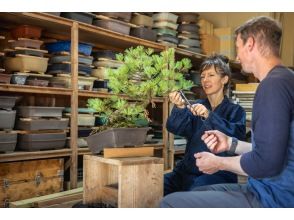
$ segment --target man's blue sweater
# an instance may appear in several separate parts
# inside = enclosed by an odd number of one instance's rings
[[[253,135],[252,139],[253,151],[241,155],[241,167],[249,176],[248,185],[249,189],[258,197],[264,207],[294,207],[294,72],[282,66],[277,66],[272,69],[264,80],[260,84],[256,92],[253,107],[252,130]]]

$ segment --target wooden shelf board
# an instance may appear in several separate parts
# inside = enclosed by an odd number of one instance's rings
[[[79,93],[78,91],[79,97],[84,97],[101,98],[108,98],[114,95],[115,94],[102,92],[92,91],[79,91]],[[157,103],[164,102],[164,98],[159,97],[157,98],[153,98],[154,102],[159,102]],[[128,96],[121,94],[123,95],[119,95],[119,97],[124,98],[128,100],[135,100],[131,98],[128,97]]]
[[[57,150],[53,150],[39,151],[19,152],[8,153],[0,154],[0,162],[8,162],[19,161],[36,159],[53,158],[69,156],[71,155],[71,149],[61,149]]]
[[[19,25],[23,25],[24,24],[37,26],[42,28],[42,31],[57,33],[69,36],[70,38],[70,29],[73,23],[73,21],[45,13],[35,13],[37,12],[30,13],[26,12],[22,13],[17,12],[19,13],[13,12],[15,13],[4,12],[6,13],[0,13],[0,23],[2,28],[5,28],[10,29]]]
[[[72,90],[71,89],[59,88],[47,87],[29,86],[25,85],[7,84],[0,84],[0,91],[8,92],[12,92],[31,93],[44,94],[61,95],[70,96],[72,92]]]

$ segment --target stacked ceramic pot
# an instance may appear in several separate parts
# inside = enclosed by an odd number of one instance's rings
[[[70,55],[71,47],[71,41],[55,41],[57,42],[46,43],[46,47],[51,55],[49,62],[47,73],[55,76],[50,80],[50,85],[56,87],[62,87],[71,88],[71,53]],[[95,78],[91,77],[91,73],[93,66],[92,67],[93,58],[94,57],[90,56],[92,49],[92,45],[84,43],[78,43],[78,54],[79,52],[78,61],[78,90],[92,90]]]
[[[151,41],[156,41],[156,31],[152,30],[153,22],[152,17],[152,13],[133,13],[131,21],[131,23],[135,26],[131,27],[130,35],[140,38],[145,39]]]
[[[19,139],[17,146],[18,149],[28,151],[48,150],[64,148],[66,140],[66,130],[68,126],[69,120],[66,118],[62,118],[62,113],[63,107],[54,107],[32,106],[19,106],[17,110],[18,114],[18,119],[16,125],[17,129],[20,130]]]
[[[157,41],[167,46],[172,47],[177,47],[179,40],[177,36],[177,30],[178,26],[177,22],[178,16],[175,14],[167,12],[160,12],[162,13],[157,13],[153,14],[152,19],[153,17],[153,28],[157,33]]]
[[[44,41],[39,40],[41,36],[41,28],[33,26],[27,25],[21,25],[11,30],[11,35],[13,39],[8,41],[9,47],[5,49],[6,56],[4,62],[4,67],[7,73],[13,74],[11,78],[11,83],[16,84],[25,84],[33,86],[48,86],[50,76],[45,74],[48,64],[48,58],[43,57],[48,51],[40,49]]]
[[[130,29],[131,25],[129,24],[131,17],[132,12],[94,12],[95,15],[96,13],[96,17],[93,22],[93,25],[119,33],[126,35],[129,35],[130,33]]]
[[[5,53],[2,51],[0,51],[0,83],[9,84],[10,82],[11,75],[9,74],[5,74],[5,70],[3,66],[3,62]],[[0,36],[0,41],[3,40],[5,40],[5,36]]]
[[[94,90],[102,92],[108,92],[110,91],[108,87],[108,81],[109,81],[107,69],[115,69],[119,68],[122,64],[122,62],[116,60],[116,54],[114,51],[108,50],[96,50],[98,51],[93,51],[92,55],[94,58],[93,64],[94,68],[92,71],[91,75],[96,78],[93,88]]]
[[[93,126],[95,126],[96,118],[95,114],[94,116],[95,111],[91,109],[87,108],[78,108],[78,121],[77,119],[78,127],[78,139],[77,141],[78,147],[86,147],[88,146],[86,141],[85,138],[89,136],[92,130]],[[71,118],[71,108],[65,108],[64,111],[64,117]],[[68,145],[69,147],[69,142]]]
[[[89,24],[92,24],[94,17],[95,19],[95,14],[93,14],[89,12],[61,12],[60,15],[62,17],[77,21]]]
[[[0,127],[0,153],[4,153],[13,152],[15,149],[17,141],[17,132],[13,131],[15,122],[16,114],[16,110],[13,110],[14,107],[17,99],[17,97],[5,96],[0,96],[0,122],[1,120]]]
[[[199,27],[197,24],[199,15],[196,13],[187,12],[189,13],[179,13],[178,24],[179,24],[178,29],[178,34],[179,42],[178,47],[197,53],[201,53],[201,49],[199,33]]]

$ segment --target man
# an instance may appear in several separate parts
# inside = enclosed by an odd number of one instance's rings
[[[282,32],[278,23],[270,18],[266,17],[259,17],[248,21],[235,31],[236,39],[237,58],[240,62],[244,71],[253,73],[260,81],[254,100],[253,107],[252,130],[252,144],[240,141],[235,138],[231,138],[216,130],[204,132],[206,133],[201,137],[212,153],[208,152],[195,153],[196,164],[201,171],[208,174],[212,174],[220,170],[230,171],[239,174],[249,176],[247,184],[220,184],[195,188],[193,192],[179,192],[168,195],[161,201],[161,207],[294,207],[294,84],[294,72],[282,66],[279,54]],[[219,157],[213,154],[227,151],[240,155],[232,157]]]

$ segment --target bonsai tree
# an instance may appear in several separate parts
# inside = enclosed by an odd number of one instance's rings
[[[179,61],[175,61],[175,52],[173,48],[164,51],[157,55],[151,48],[145,49],[142,45],[135,48],[130,48],[121,53],[116,56],[117,60],[122,61],[124,64],[117,69],[108,69],[107,72],[109,79],[109,86],[112,90],[114,94],[113,98],[103,100],[98,98],[88,100],[88,107],[93,109],[101,115],[107,117],[107,121],[106,124],[96,129],[94,133],[111,127],[115,128],[120,127],[138,127],[138,121],[144,119],[150,121],[148,117],[148,113],[146,109],[147,105],[151,103],[153,108],[155,105],[152,100],[155,96],[164,96],[173,91],[181,89],[187,89],[194,85],[193,83],[184,79],[183,73],[187,71],[191,68],[191,62],[189,59],[185,58]],[[129,102],[118,97],[120,93],[125,94],[137,101],[135,102]]]

